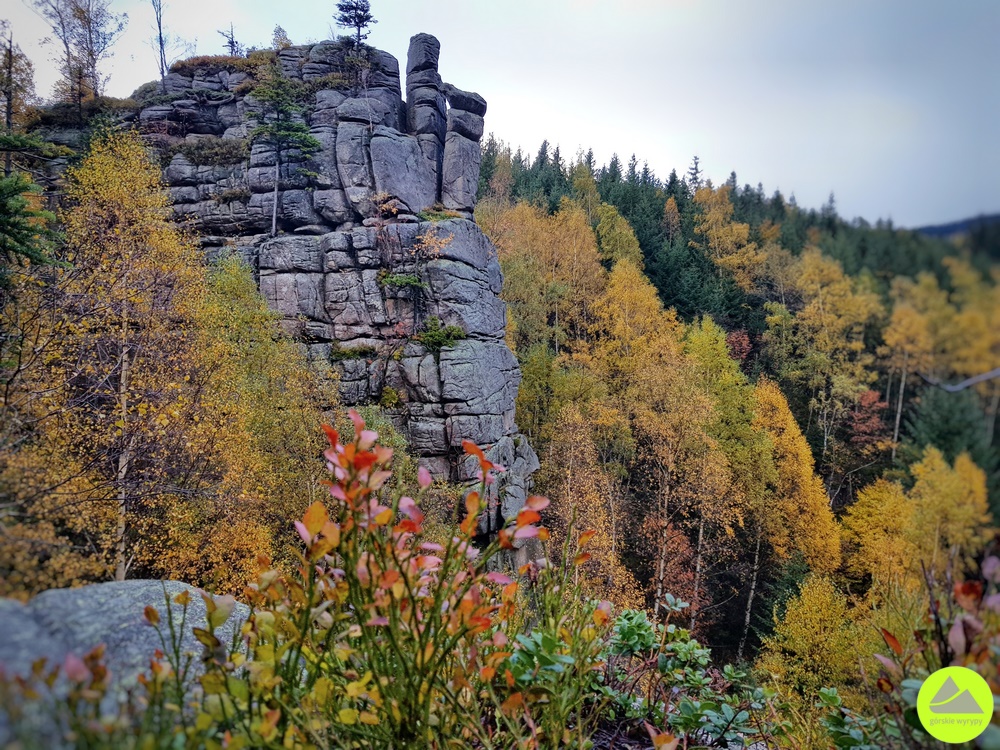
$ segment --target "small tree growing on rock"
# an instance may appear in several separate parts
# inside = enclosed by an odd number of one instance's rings
[[[313,153],[321,147],[320,142],[310,134],[308,125],[297,116],[304,108],[299,102],[304,91],[301,83],[283,76],[279,64],[275,60],[264,72],[260,83],[253,91],[253,97],[263,105],[264,111],[261,123],[251,132],[252,141],[270,145],[275,150],[275,164],[271,235],[276,236],[280,179],[283,153],[293,148],[304,154]]]
[[[231,57],[242,57],[245,53],[245,47],[236,38],[233,24],[231,23],[229,30],[220,30],[216,32],[224,38],[224,45]]]
[[[336,24],[341,27],[355,29],[355,45],[359,47],[364,39],[368,37],[370,32],[365,29],[377,22],[370,12],[370,3],[366,0],[343,0],[337,3],[337,13],[335,17]]]

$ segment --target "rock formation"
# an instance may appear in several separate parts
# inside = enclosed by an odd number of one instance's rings
[[[248,139],[263,114],[246,73],[209,62],[167,75],[167,94],[138,114],[139,129],[169,160],[164,170],[178,220],[188,221],[209,254],[233,247],[254,267],[263,294],[316,363],[329,363],[339,375],[340,397],[345,404],[380,403],[387,405],[422,461],[435,475],[461,482],[472,478],[475,466],[462,458],[462,440],[490,447],[490,458],[508,468],[481,529],[489,533],[521,506],[538,459],[514,422],[514,405],[521,372],[505,342],[506,308],[498,296],[502,279],[495,249],[471,219],[477,193],[486,100],[443,82],[438,72],[439,42],[432,36],[418,33],[409,44],[404,102],[397,59],[373,49],[359,65],[350,46],[336,41],[288,48],[277,53],[284,76],[302,81],[310,93],[302,117],[322,147],[310,154],[283,152],[278,195],[279,236],[268,237],[274,200],[275,151]]]
[[[201,674],[203,666],[198,656],[204,650],[191,629],[205,626],[206,608],[200,590],[176,581],[135,580],[94,584],[74,589],[54,589],[39,594],[26,604],[0,597],[0,628],[5,636],[0,641],[0,679],[30,675],[34,661],[45,658],[47,673],[59,665],[71,654],[81,658],[100,645],[105,645],[104,662],[108,669],[108,690],[101,707],[108,713],[138,686],[138,676],[148,672],[154,652],[163,647],[159,634],[145,621],[144,608],[150,605],[159,611],[167,635],[168,604],[165,597],[172,599],[183,591],[189,592],[185,629],[178,631],[180,652],[194,655],[190,667],[193,678]],[[32,747],[64,748],[70,746],[49,716],[49,696],[43,694],[40,701],[29,707],[17,721],[21,731],[33,739]],[[248,605],[237,603],[228,618],[214,633],[226,647],[239,637],[241,624],[250,616]],[[0,747],[16,747],[14,734],[5,714],[0,711]],[[179,627],[184,613],[181,605],[171,601],[169,607],[175,624]],[[54,696],[64,697],[69,687],[61,676],[53,687]]]
[[[67,654],[82,656],[101,644],[106,646],[106,663],[117,687],[123,689],[135,687],[138,676],[148,670],[150,657],[162,646],[159,635],[144,619],[144,608],[151,605],[161,613],[163,623],[167,622],[167,596],[171,599],[186,590],[190,595],[186,618],[190,626],[180,633],[182,650],[199,654],[203,649],[191,631],[191,627],[205,627],[206,609],[199,589],[176,581],[133,580],[95,584],[73,589],[55,589],[43,592],[24,604],[14,600],[0,598],[0,621],[4,626],[5,637],[0,640],[0,665],[7,674],[29,675],[33,660],[45,656],[50,668],[62,664]],[[238,603],[232,614],[216,633],[223,643],[230,644],[249,615],[249,607]],[[171,601],[176,624],[180,623],[183,607]]]

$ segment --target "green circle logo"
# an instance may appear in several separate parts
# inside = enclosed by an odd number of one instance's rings
[[[943,742],[956,744],[972,741],[985,731],[990,722],[993,713],[994,699],[989,685],[979,674],[965,667],[947,667],[931,674],[920,688],[917,701],[918,716],[924,729],[934,738]]]

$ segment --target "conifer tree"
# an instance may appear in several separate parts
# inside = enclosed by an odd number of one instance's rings
[[[251,133],[251,140],[271,146],[275,153],[274,187],[273,191],[271,235],[276,236],[279,208],[279,194],[284,153],[290,149],[295,149],[304,154],[312,153],[320,148],[321,144],[309,131],[309,126],[301,119],[303,90],[302,83],[284,76],[278,63],[274,60],[262,74],[261,81],[253,91],[254,98],[262,104],[264,109],[264,119]]]
[[[695,193],[702,188],[702,171],[700,167],[700,159],[696,154],[693,158],[692,163],[688,170],[686,182],[692,192]]]
[[[336,24],[341,27],[353,29],[356,47],[360,47],[362,42],[370,35],[368,28],[377,22],[371,13],[369,0],[342,0],[336,4],[337,10],[335,17]]]
[[[54,215],[37,207],[37,195],[42,190],[17,172],[8,177],[0,178],[0,296],[10,288],[13,269],[23,263],[46,264],[51,262],[51,245],[56,236],[49,226],[54,220]]]
[[[232,57],[237,57],[242,56],[245,52],[245,48],[236,38],[233,24],[231,23],[228,30],[219,30],[217,33],[224,38],[224,45],[228,53]]]
[[[902,459],[909,461],[916,460],[924,449],[930,446],[937,448],[950,462],[965,451],[985,470],[992,471],[996,469],[996,451],[991,449],[987,436],[982,428],[983,412],[976,394],[969,391],[950,393],[934,386],[927,386],[920,390],[904,423],[905,441],[902,447]]]

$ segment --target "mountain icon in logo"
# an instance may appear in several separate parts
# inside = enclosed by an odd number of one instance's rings
[[[929,707],[930,711],[937,714],[974,715],[983,715],[983,709],[968,690],[960,689],[952,678],[948,678],[930,702]]]

